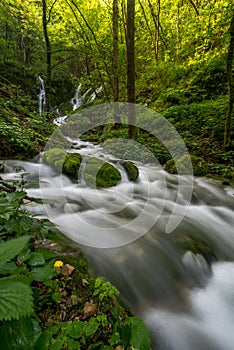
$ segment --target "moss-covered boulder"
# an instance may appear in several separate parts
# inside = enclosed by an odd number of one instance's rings
[[[127,175],[130,181],[136,181],[139,175],[139,171],[137,167],[135,166],[133,162],[129,161],[127,161],[123,163],[123,165],[127,173]]]
[[[196,176],[204,176],[207,174],[208,170],[207,164],[203,158],[194,155],[188,156],[189,155],[185,155],[176,160],[176,164],[174,160],[175,159],[170,159],[170,160],[166,162],[165,169],[170,173],[175,174],[179,173],[180,174],[191,174],[191,168],[190,164],[192,163],[193,170],[193,174]]]
[[[72,178],[78,178],[78,174],[81,162],[82,162],[82,156],[78,153],[67,153],[63,164],[63,168],[62,172],[68,176]]]
[[[199,254],[203,256],[208,262],[211,262],[216,260],[216,255],[212,246],[205,237],[202,237],[198,234],[183,232],[171,236],[171,239],[177,247],[183,254],[188,251],[190,251],[195,254]]]
[[[45,151],[43,155],[43,161],[58,171],[62,169],[65,158],[67,154],[66,150],[63,149],[58,147],[54,147],[56,148],[52,148]]]
[[[84,176],[85,182],[86,180],[86,185],[93,188],[106,188],[114,186],[118,184],[121,180],[121,175],[118,169],[111,164],[107,162],[103,162],[103,161],[97,158],[91,158],[87,161]]]
[[[44,152],[43,159],[44,161],[52,167],[59,172],[59,171],[63,173],[71,178],[77,178],[81,162],[82,162],[82,157],[80,154],[76,153],[67,153],[65,149],[59,148],[53,148]]]

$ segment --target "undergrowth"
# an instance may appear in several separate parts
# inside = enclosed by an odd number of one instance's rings
[[[78,247],[74,250],[61,248],[61,237],[55,230],[51,222],[33,217],[27,211],[20,209],[25,201],[33,201],[18,184],[10,184],[0,180],[0,295],[0,350],[66,350],[70,349],[93,350],[129,349],[147,350],[151,349],[149,333],[142,320],[134,316],[120,305],[118,301],[118,291],[112,284],[101,277],[95,278],[88,275],[85,257]]]

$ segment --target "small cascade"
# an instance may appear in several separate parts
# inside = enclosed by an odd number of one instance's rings
[[[83,174],[86,164],[81,170],[78,182],[74,183],[64,175],[58,175],[47,165],[38,163],[18,161],[6,161],[3,179],[16,179],[27,172],[26,179],[35,181],[40,178],[40,186],[27,189],[28,195],[45,199],[45,205],[39,204],[28,209],[35,214],[50,218],[58,228],[62,232],[73,241],[83,245],[83,249],[98,273],[106,277],[120,290],[123,303],[144,319],[150,330],[154,350],[232,350],[234,342],[233,326],[234,322],[234,205],[234,188],[201,178],[194,178],[194,189],[191,203],[187,205],[185,192],[190,181],[188,176],[170,175],[157,165],[137,164],[140,174],[137,181],[131,182],[126,179],[114,187],[103,189],[90,188],[85,185]],[[111,162],[121,170],[121,163],[111,155],[105,154],[100,146],[78,140],[72,140],[72,151],[81,153],[84,159],[95,156]],[[164,232],[170,215],[180,216],[183,212],[183,219],[170,235]],[[175,201],[177,191],[179,200]]]
[[[80,83],[76,90],[74,95],[68,103],[72,106],[72,110],[75,111],[79,109],[82,106],[91,104],[102,90],[102,86],[101,86],[94,91],[92,93],[92,89],[90,88],[82,95],[81,91],[82,85]],[[54,125],[55,123],[58,127],[59,126],[65,123],[68,116],[66,115],[62,115],[59,109],[60,108],[56,108],[56,112],[59,116],[58,118],[54,119]]]
[[[84,101],[84,96],[81,95],[81,90],[82,84],[79,84],[78,88],[76,89],[74,97],[70,100],[70,102],[72,106],[73,111],[74,111],[79,108],[79,107],[83,105]]]
[[[40,84],[40,93],[38,94],[39,108],[39,112],[40,116],[45,112],[46,104],[46,94],[44,85],[44,81],[40,76],[37,78],[37,82],[38,80]]]

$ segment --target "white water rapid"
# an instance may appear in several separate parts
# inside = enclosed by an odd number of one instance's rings
[[[94,156],[109,160],[119,168],[123,176],[122,182],[114,188],[98,190],[85,187],[85,183],[81,172],[78,183],[73,182],[63,175],[57,176],[50,167],[39,162],[5,161],[5,173],[1,175],[5,179],[20,178],[21,173],[27,173],[25,179],[42,182],[44,186],[36,188],[32,187],[27,190],[30,196],[53,200],[54,204],[36,205],[28,208],[35,214],[42,214],[49,217],[65,235],[75,242],[81,243],[91,263],[99,273],[105,276],[117,286],[121,293],[122,302],[129,307],[146,322],[151,333],[153,349],[168,350],[234,350],[234,187],[225,186],[203,178],[194,178],[192,201],[188,207],[185,198],[191,178],[168,174],[158,166],[137,164],[140,171],[140,178],[135,182],[129,182],[120,161],[105,154],[101,147],[77,140],[73,150],[82,154],[85,159],[90,156]],[[182,220],[171,233],[165,234],[165,228],[172,211],[175,216],[183,216]],[[109,243],[114,243],[111,248],[107,248]],[[131,243],[124,244],[128,238]]]

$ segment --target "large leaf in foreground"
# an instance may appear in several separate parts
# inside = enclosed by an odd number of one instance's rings
[[[12,239],[0,244],[0,265],[4,265],[5,264],[19,254],[19,253],[25,246],[28,242],[30,238],[30,237],[26,235],[24,236]]]
[[[0,280],[0,321],[5,320],[18,319],[23,316],[27,316],[33,313],[33,298],[32,291],[30,287],[20,282],[4,281]]]
[[[0,350],[34,350],[35,346],[35,342],[40,334],[41,332],[40,328],[38,324],[34,319],[30,318],[20,318],[20,320],[6,321],[0,326],[0,340],[1,338],[0,346]]]

